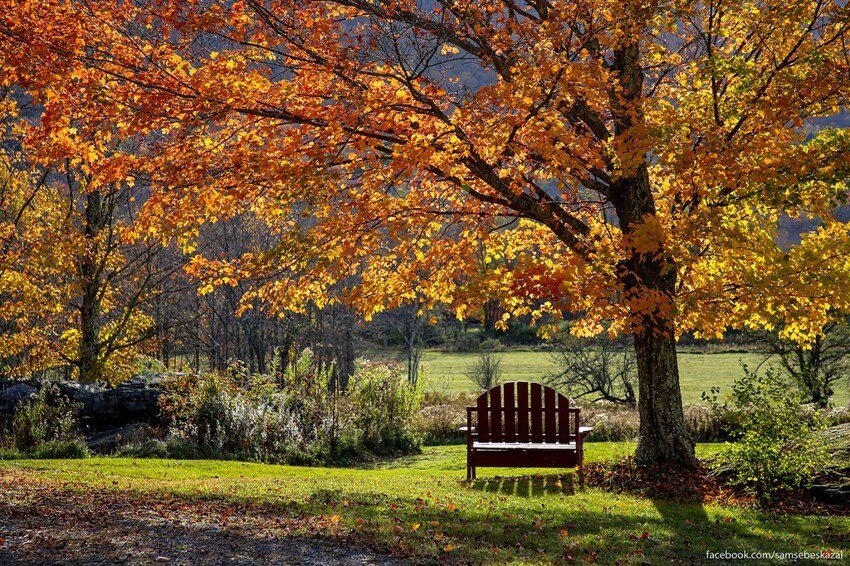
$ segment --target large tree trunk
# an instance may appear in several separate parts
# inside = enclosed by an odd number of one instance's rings
[[[638,368],[640,431],[635,458],[639,464],[668,464],[672,469],[693,467],[696,462],[694,445],[685,428],[675,343],[675,307],[677,266],[664,241],[663,230],[658,224],[657,212],[651,186],[646,153],[639,143],[643,124],[642,103],[644,77],[640,61],[640,47],[637,42],[614,50],[613,66],[618,72],[619,90],[612,94],[615,135],[624,140],[624,149],[632,142],[634,154],[624,153],[619,157],[624,165],[617,179],[611,183],[609,197],[617,215],[623,235],[623,247],[626,255],[620,266],[618,275],[630,313]]]
[[[667,251],[662,240],[652,242],[650,237],[653,231],[648,224],[655,220],[656,212],[650,191],[648,170],[644,165],[639,167],[634,177],[622,180],[615,185],[616,196],[611,198],[621,222],[627,255],[619,270],[619,276],[624,292],[622,299],[629,305],[638,371],[640,429],[638,445],[635,456],[637,462],[643,464],[665,464],[688,468],[696,464],[694,445],[685,427],[679,379],[675,339],[675,301],[677,274],[675,261]],[[634,239],[639,239],[643,242],[637,247]]]
[[[638,404],[640,419],[639,439],[635,459],[640,464],[674,464],[680,467],[692,467],[695,463],[694,445],[685,427],[677,363],[675,340],[672,335],[659,332],[660,329],[652,328],[634,333],[639,379],[639,400]]]

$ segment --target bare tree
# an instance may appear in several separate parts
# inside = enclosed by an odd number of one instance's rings
[[[479,354],[477,362],[469,371],[466,375],[470,380],[482,390],[486,391],[499,384],[502,378],[502,371],[501,367],[502,359],[502,355],[489,351],[484,351]]]
[[[767,359],[777,355],[781,365],[812,403],[820,407],[826,407],[834,391],[835,384],[843,379],[850,379],[850,330],[845,321],[837,321],[826,324],[821,333],[808,348],[804,347],[797,343],[779,338],[778,332],[765,332],[758,335],[765,350]]]
[[[546,378],[548,384],[567,391],[575,397],[591,397],[594,401],[603,400],[634,407],[637,401],[635,387],[637,376],[637,367],[634,351],[627,338],[611,339],[604,335],[589,339],[583,339],[567,336],[560,341],[553,357],[558,371]]]

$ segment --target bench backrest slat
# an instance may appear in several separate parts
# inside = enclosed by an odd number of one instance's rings
[[[488,442],[491,440],[489,430],[489,425],[488,404],[489,396],[485,393],[478,397],[477,402],[477,431],[479,440],[483,442]]]
[[[503,406],[501,400],[501,388],[497,386],[492,388],[490,391],[490,416],[491,420],[490,431],[490,435],[493,442],[502,442],[502,411],[500,410]]]
[[[544,411],[545,434],[545,441],[552,443],[557,442],[556,433],[556,392],[547,386],[544,390],[545,412]]]
[[[569,443],[570,439],[570,422],[569,401],[564,395],[558,395],[559,415],[558,421],[559,435],[559,443]]]
[[[529,409],[529,382],[519,382],[517,385],[517,402],[518,435],[517,442],[526,443],[529,441],[529,420],[530,416]]]
[[[542,386],[538,383],[531,383],[531,419],[530,443],[543,443],[542,409]]]
[[[515,423],[516,419],[515,410],[515,382],[509,382],[504,384],[504,404],[505,410],[504,419],[504,442],[516,442],[516,430]]]

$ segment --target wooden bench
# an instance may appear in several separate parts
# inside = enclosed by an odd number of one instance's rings
[[[497,386],[479,396],[475,407],[467,407],[467,424],[464,428],[467,434],[467,480],[476,479],[476,467],[549,467],[564,468],[577,467],[582,482],[583,439],[593,428],[580,426],[580,408],[570,408],[569,399],[553,389],[537,383],[519,382],[509,382]]]

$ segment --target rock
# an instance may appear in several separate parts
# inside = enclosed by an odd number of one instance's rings
[[[94,433],[86,439],[86,443],[90,451],[97,454],[108,454],[112,453],[120,446],[137,439],[149,436],[152,430],[148,424],[142,423],[132,423],[125,426]]]
[[[829,463],[825,469],[827,481],[812,487],[812,494],[820,500],[829,503],[850,504],[850,423],[843,423],[826,429],[817,433],[825,440],[829,454]]]
[[[0,414],[12,414],[18,403],[27,399],[38,391],[37,387],[27,382],[8,381],[0,382]]]
[[[157,423],[159,418],[159,399],[162,394],[161,379],[157,376],[138,376],[113,388],[70,381],[44,381],[40,380],[18,381],[0,381],[0,416],[12,414],[18,404],[31,396],[47,383],[55,384],[63,395],[79,406],[79,416],[81,424],[88,436],[94,433],[118,429],[132,423]]]
[[[813,485],[811,488],[812,495],[817,499],[825,503],[836,504],[850,504],[850,484],[844,485],[835,485],[827,484],[825,485]]]

